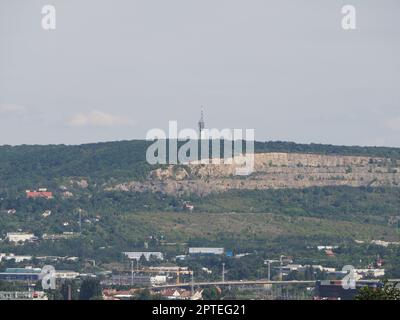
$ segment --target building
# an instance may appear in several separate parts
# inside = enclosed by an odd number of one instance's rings
[[[150,277],[150,281],[152,285],[161,285],[166,283],[167,281],[167,276],[163,275],[158,275]]]
[[[159,293],[164,299],[173,300],[201,300],[202,296],[203,290],[196,290],[192,296],[192,292],[188,290],[182,289],[165,289],[159,292]]]
[[[192,212],[194,209],[194,205],[190,204],[192,203],[184,202],[183,207],[184,210]]]
[[[0,300],[48,300],[48,297],[47,297],[45,292],[41,291],[11,291],[3,292],[5,291],[0,291]]]
[[[332,250],[337,249],[340,247],[338,246],[334,246],[330,245],[326,246],[320,245],[322,246],[317,246],[317,248],[319,251],[324,250]]]
[[[330,267],[325,267],[321,265],[312,265],[312,268],[316,270],[318,270],[322,272],[330,273],[334,273],[336,272],[336,268]]]
[[[334,257],[335,255],[333,251],[329,249],[327,249],[326,251],[325,249],[325,254],[329,257]]]
[[[374,278],[383,277],[385,274],[385,269],[377,268],[376,269],[372,268],[369,268],[365,269],[354,269],[354,271],[356,275],[357,281],[358,279],[367,278]]]
[[[380,240],[373,240],[372,239],[371,244],[379,245],[378,246],[388,247],[390,245],[400,245],[400,242],[391,242]]]
[[[279,269],[284,272],[302,271],[306,268],[299,264],[288,264],[288,265],[277,267],[277,269]]]
[[[55,272],[55,278],[58,279],[68,279],[66,280],[74,279],[80,276],[81,275],[77,272],[72,271],[60,270]]]
[[[193,248],[189,248],[189,254],[207,254],[220,255],[224,254],[224,248],[219,248],[201,247],[191,247]]]
[[[42,215],[45,219],[46,218],[50,216],[52,212],[51,210],[45,210]]]
[[[32,256],[22,255],[21,256],[13,254],[14,253],[7,254],[3,253],[0,253],[0,262],[3,260],[7,261],[12,260],[16,261],[15,262],[15,263],[19,263],[24,261],[28,261],[32,260]]]
[[[123,274],[119,274],[117,275],[113,275],[109,278],[102,281],[102,285],[108,286],[123,285],[135,285],[140,286],[149,287],[153,285],[151,277],[147,275],[141,275]]]
[[[30,191],[32,190],[26,190],[26,197],[29,198],[33,199],[37,198],[52,199],[53,197],[53,196],[52,192],[47,191],[47,189],[45,188],[39,188],[41,189]]]
[[[251,253],[240,253],[242,254],[237,254],[233,256],[238,259],[239,259],[249,255],[251,255]]]
[[[7,233],[6,238],[9,242],[18,243],[29,241],[33,241],[37,240],[37,238],[34,234],[28,233],[16,232],[14,233]]]
[[[186,259],[188,257],[185,255],[177,255],[175,258],[175,260],[179,260],[182,261]]]
[[[351,288],[345,289],[342,285],[342,280],[336,280],[334,281],[317,281],[316,283],[314,295],[314,300],[353,300],[361,288],[367,285],[371,287],[379,287],[383,285],[379,282],[367,284],[356,284],[356,288]]]
[[[0,280],[11,281],[30,281],[35,282],[39,280],[40,280],[41,270],[40,268],[7,268],[5,271],[0,273]]]
[[[73,238],[77,236],[77,234],[73,232],[64,232],[61,234],[43,234],[42,237],[43,240],[50,240],[52,241],[61,240]]]
[[[124,255],[128,257],[128,259],[135,260],[141,260],[139,259],[143,256],[147,261],[149,261],[151,257],[161,260],[163,260],[163,254],[160,252],[123,252]]]

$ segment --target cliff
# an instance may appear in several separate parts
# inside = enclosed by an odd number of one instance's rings
[[[386,158],[359,156],[342,156],[293,153],[260,153],[255,155],[255,162],[254,171],[251,175],[244,177],[234,175],[236,164],[211,164],[207,165],[193,164],[182,166],[168,166],[151,171],[145,181],[131,181],[116,185],[107,189],[126,191],[150,191],[171,194],[195,193],[199,195],[204,195],[214,192],[220,192],[232,189],[266,189],[289,188],[304,188],[316,186],[351,186],[355,187],[366,186],[376,187],[381,186],[400,186],[400,161]]]

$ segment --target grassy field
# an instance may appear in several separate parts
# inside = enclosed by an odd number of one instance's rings
[[[294,237],[298,236],[319,238],[328,237],[341,237],[345,239],[353,239],[369,241],[373,239],[381,239],[391,241],[399,241],[399,236],[396,229],[387,226],[364,223],[333,220],[308,217],[294,217],[282,215],[254,213],[183,213],[162,212],[158,213],[138,213],[126,214],[121,217],[118,226],[118,232],[132,241],[136,240],[138,236],[157,234],[163,235],[167,241],[187,241],[193,238],[206,238],[210,240],[216,240],[222,237],[246,241],[251,239],[266,240],[271,240],[281,236],[289,236]]]

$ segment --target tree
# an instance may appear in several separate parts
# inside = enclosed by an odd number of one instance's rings
[[[82,300],[90,300],[97,299],[102,296],[102,292],[100,283],[98,279],[90,278],[88,278],[84,280],[83,281],[80,288],[80,292],[79,299]]]
[[[163,296],[160,294],[152,294],[149,289],[142,289],[144,290],[139,290],[137,291],[132,299],[133,300],[165,300]]]
[[[397,288],[397,282],[395,283],[389,283],[385,281],[382,287],[372,287],[366,286],[361,289],[355,298],[357,300],[400,300],[400,289]]]
[[[78,292],[77,288],[78,289],[76,281],[66,280],[62,285],[60,289],[60,291],[62,295],[64,300],[68,300],[69,298],[69,292],[71,295],[71,299],[73,300],[77,300],[79,297]]]
[[[203,291],[202,295],[204,300],[220,300],[221,296],[221,294],[220,289],[219,289],[215,287],[210,287],[212,288],[205,288]]]

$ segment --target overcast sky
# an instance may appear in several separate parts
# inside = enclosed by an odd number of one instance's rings
[[[400,147],[400,0],[274,0],[0,0],[0,144],[38,144],[59,143],[74,144],[90,142],[144,138],[148,129],[167,128],[169,120],[178,120],[179,128],[196,127],[202,105],[204,106],[206,126],[214,128],[254,128],[257,140],[280,140],[351,145],[383,145]],[[341,7],[350,3],[357,8],[357,30],[346,31],[341,28]],[[41,28],[42,5],[53,4],[56,9],[56,31],[46,31]]]

